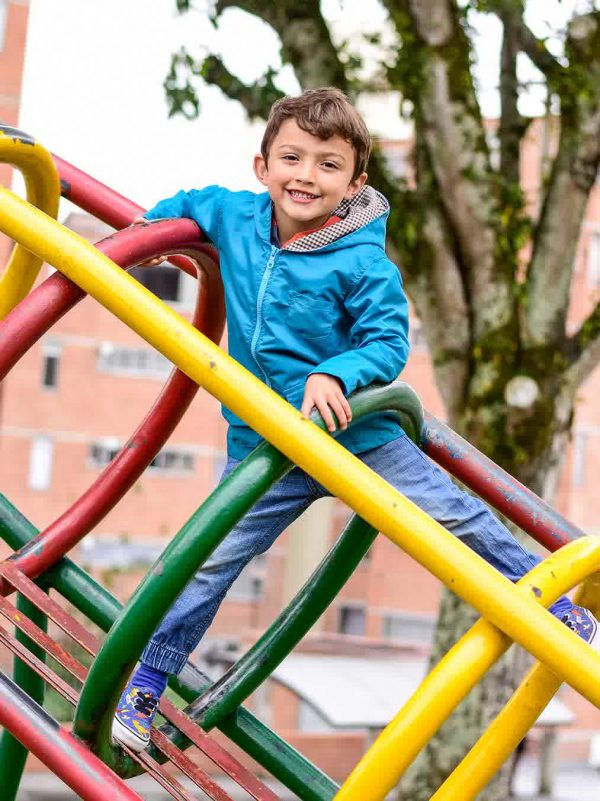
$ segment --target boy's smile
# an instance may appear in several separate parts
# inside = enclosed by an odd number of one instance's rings
[[[282,244],[298,233],[322,226],[342,200],[353,197],[363,186],[367,177],[365,173],[353,179],[355,167],[355,153],[351,144],[336,134],[325,141],[301,129],[294,119],[287,119],[281,126],[271,144],[267,163],[260,154],[254,158],[254,170],[258,179],[268,190],[273,203],[279,238]]]

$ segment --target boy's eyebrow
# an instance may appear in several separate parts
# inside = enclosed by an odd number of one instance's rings
[[[330,152],[319,153],[318,155],[322,158],[328,158],[335,157],[345,162],[345,157],[340,153],[336,151],[328,151]],[[278,150],[286,149],[290,149],[295,150],[302,152],[304,150],[296,144],[289,144],[283,143],[280,145],[278,145]]]

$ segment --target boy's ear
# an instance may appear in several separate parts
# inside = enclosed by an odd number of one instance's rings
[[[266,185],[268,170],[267,164],[262,154],[256,154],[253,161],[253,169],[256,176],[260,183]]]
[[[344,199],[350,199],[356,195],[362,189],[366,182],[368,176],[365,171],[356,178],[351,181],[348,187],[344,196]]]

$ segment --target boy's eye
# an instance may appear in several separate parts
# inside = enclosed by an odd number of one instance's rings
[[[322,163],[322,165],[328,169],[338,169],[338,164],[334,162],[328,161]]]
[[[297,161],[298,159],[298,157],[296,155],[292,154],[286,154],[281,157],[285,160],[292,161]]]

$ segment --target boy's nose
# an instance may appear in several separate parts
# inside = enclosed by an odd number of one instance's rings
[[[313,165],[307,164],[302,164],[297,174],[297,179],[303,183],[314,183],[314,169]]]

